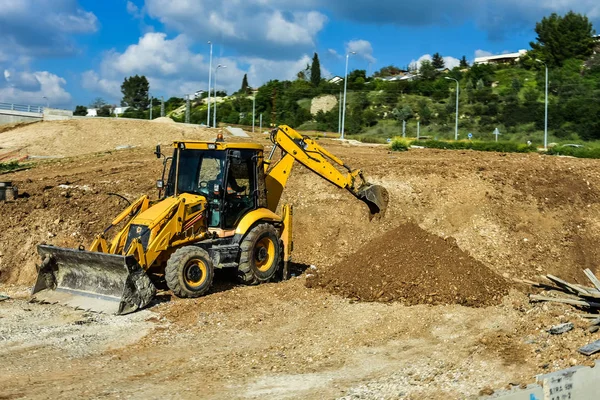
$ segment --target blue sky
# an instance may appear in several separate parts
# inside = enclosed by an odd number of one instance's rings
[[[214,43],[213,65],[222,64],[228,67],[219,71],[218,88],[231,92],[239,88],[244,73],[248,74],[250,85],[257,86],[270,79],[292,79],[309,61],[315,51],[319,53],[324,76],[343,75],[346,51],[358,52],[350,60],[350,69],[367,69],[373,71],[390,64],[405,66],[439,51],[452,67],[464,54],[471,61],[478,55],[495,54],[529,48],[529,41],[534,40],[534,23],[552,12],[563,13],[572,10],[585,14],[598,26],[600,22],[600,2],[596,0],[557,0],[542,2],[535,0],[378,0],[303,0],[104,0],[0,0],[0,72],[0,102],[16,102],[26,104],[43,104],[45,96],[52,106],[72,108],[77,104],[87,105],[97,96],[116,104],[120,99],[120,85],[125,77],[142,73],[149,78],[152,94],[158,97],[182,96],[208,87],[209,40]]]

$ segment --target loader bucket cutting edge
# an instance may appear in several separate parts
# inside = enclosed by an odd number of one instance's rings
[[[37,280],[32,290],[32,298],[37,301],[66,304],[74,307],[93,311],[120,315],[133,312],[147,305],[155,295],[156,289],[144,271],[133,256],[126,256],[62,248],[45,245],[38,245],[38,252],[42,258],[43,262],[39,270]]]
[[[371,215],[374,216],[376,215],[381,216],[385,215],[387,208],[389,199],[389,195],[387,190],[383,186],[379,185],[366,184],[359,189],[358,194],[359,199],[367,204],[369,208]]]

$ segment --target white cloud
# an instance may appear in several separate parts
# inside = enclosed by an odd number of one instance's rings
[[[454,57],[450,56],[443,56],[445,67],[451,69],[460,65],[460,60]],[[422,61],[426,60],[428,61],[432,61],[432,55],[426,54],[420,57],[416,60],[413,59],[409,64],[411,68],[415,68],[419,69]]]
[[[175,96],[180,97],[198,90],[208,90],[208,57],[191,51],[192,42],[183,34],[169,40],[166,34],[150,32],[139,38],[138,43],[131,45],[121,53],[114,51],[107,52],[104,56],[98,71],[88,70],[81,75],[82,86],[93,93],[106,97],[110,102],[117,102],[121,96],[120,86],[125,77],[137,74],[146,76],[150,83],[150,90],[153,95],[166,97]],[[226,90],[230,93],[239,90],[244,73],[248,74],[249,84],[256,87],[272,79],[294,79],[297,73],[311,63],[311,56],[305,54],[291,60],[274,60],[261,57],[213,57],[213,69],[219,64],[227,66],[218,70],[217,90]],[[322,75],[327,76],[330,72],[322,67]]]
[[[373,56],[373,50],[372,46],[370,42],[365,40],[352,40],[346,44],[346,53],[355,52],[359,56],[363,58],[369,62],[372,63],[376,62],[376,60]]]
[[[26,71],[14,71],[4,70],[4,82],[0,82],[0,99],[6,102],[35,105],[44,104],[46,97],[51,106],[63,106],[68,105],[71,100],[71,95],[64,88],[66,81],[65,79],[47,71],[28,72]]]
[[[476,50],[474,54],[475,58],[486,57],[491,56],[494,54],[491,52],[479,49],[477,50]]]
[[[80,8],[75,0],[54,0],[50,1],[28,0],[0,0],[0,34],[4,53],[17,57],[25,55],[38,57],[71,54],[75,51],[72,35],[92,33],[98,29],[98,21],[95,15]]]
[[[133,16],[134,18],[139,19],[143,17],[143,14],[136,4],[131,1],[128,0],[126,4],[126,9],[128,13],[129,14]]]
[[[236,0],[217,2],[206,0],[146,0],[145,9],[150,17],[158,19],[168,28],[195,38],[202,37],[219,45],[234,49],[240,55],[285,59],[295,58],[315,48],[316,37],[326,24],[328,18],[321,12],[287,0]]]

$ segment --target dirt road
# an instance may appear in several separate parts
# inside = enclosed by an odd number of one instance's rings
[[[63,246],[88,245],[124,204],[120,199],[106,193],[119,193],[131,199],[154,190],[152,185],[162,169],[147,147],[44,162],[29,170],[5,175],[1,179],[14,181],[24,195],[13,203],[0,203],[0,289],[14,298],[0,302],[0,398],[251,398],[443,399],[476,397],[482,389],[529,382],[535,374],[590,361],[576,352],[577,347],[597,339],[567,305],[530,305],[523,287],[515,286],[509,278],[532,278],[541,273],[551,273],[584,284],[582,269],[599,266],[600,174],[599,162],[532,155],[414,150],[407,153],[390,153],[383,147],[357,147],[324,140],[325,147],[390,190],[391,206],[384,220],[370,222],[364,205],[299,166],[293,171],[284,200],[295,205],[295,254],[297,277],[286,282],[255,287],[238,287],[219,274],[212,294],[196,300],[172,299],[165,291],[148,310],[124,317],[89,314],[64,307],[26,303],[27,290],[35,275],[36,245],[42,241]],[[436,263],[423,262],[423,271],[438,271],[445,266],[452,272],[456,261],[493,275],[506,288],[486,301],[487,307],[465,307],[456,296],[442,296],[434,302],[429,295],[402,303],[402,296],[370,298],[379,302],[364,302],[330,293],[329,288],[305,287],[312,270],[341,272],[352,255],[364,248],[385,249],[381,239],[392,249],[429,249],[441,240],[457,247],[449,253],[435,250]],[[386,279],[397,279],[395,291],[407,286],[400,269],[396,278],[388,267],[393,255],[401,267],[403,251],[391,252],[384,260]],[[545,329],[564,320],[576,323],[576,329],[562,336],[550,336]],[[363,268],[372,268],[371,280],[377,283],[379,257],[375,251],[370,259],[359,259]],[[412,263],[428,253],[410,252]],[[421,274],[416,274],[420,287],[428,285]],[[349,279],[341,283],[362,284]]]

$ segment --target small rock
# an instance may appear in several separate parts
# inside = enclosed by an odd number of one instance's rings
[[[494,394],[494,390],[488,387],[487,387],[483,389],[479,392],[480,397],[481,396],[490,396]]]
[[[574,358],[572,358],[569,363],[570,363],[571,366],[576,366],[578,364],[578,360]]]
[[[590,326],[588,329],[589,332],[592,333],[598,332],[600,330],[600,326],[594,325],[595,326]]]
[[[560,335],[572,330],[574,328],[574,324],[569,322],[553,326],[547,332],[554,335]]]

